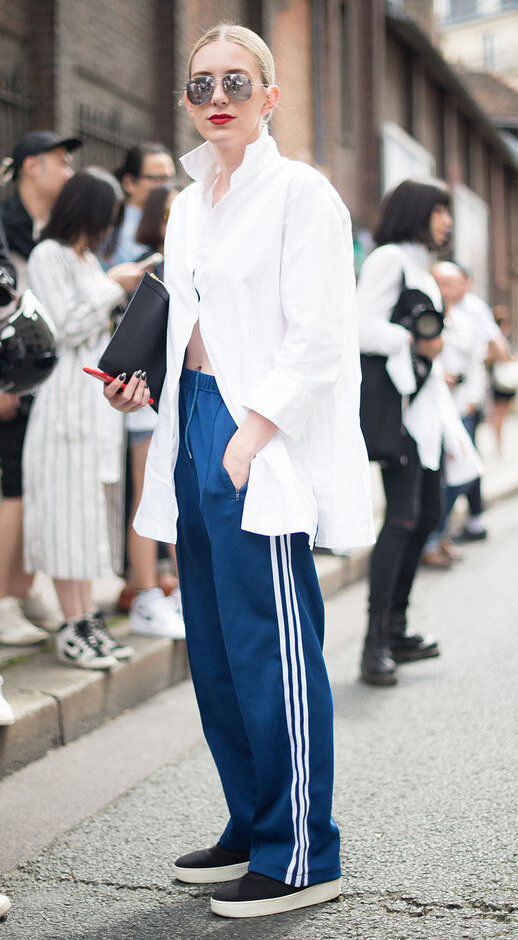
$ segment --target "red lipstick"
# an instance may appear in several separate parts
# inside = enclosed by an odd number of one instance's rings
[[[234,120],[234,116],[227,114],[224,113],[220,114],[213,114],[208,120],[214,125],[222,125],[228,123],[233,120]]]

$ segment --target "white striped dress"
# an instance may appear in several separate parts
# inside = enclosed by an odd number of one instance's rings
[[[108,339],[107,326],[111,310],[124,300],[124,290],[106,275],[94,255],[89,252],[80,257],[73,249],[47,239],[35,247],[28,261],[28,280],[33,291],[47,309],[55,324],[59,338],[59,360],[52,374],[38,390],[30,415],[23,453],[24,508],[24,557],[26,571],[42,570],[52,577],[62,579],[91,579],[108,575],[119,568],[123,530],[121,477],[123,418],[104,400],[101,383],[81,371],[84,365],[95,367]]]

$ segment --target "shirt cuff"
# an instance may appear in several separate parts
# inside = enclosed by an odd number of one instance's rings
[[[271,421],[283,432],[294,440],[299,440],[313,404],[313,395],[296,381],[280,371],[272,370],[256,389],[252,395],[243,402],[244,407],[256,412]]]

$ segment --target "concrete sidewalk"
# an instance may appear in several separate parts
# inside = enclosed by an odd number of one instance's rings
[[[54,657],[51,638],[46,648],[29,651],[25,648],[0,647],[0,668],[5,680],[5,694],[15,710],[16,722],[8,728],[0,728],[0,778],[41,757],[50,749],[65,745],[140,702],[186,678],[188,671],[185,642],[131,637],[137,654],[131,662],[120,664],[108,674],[90,672],[59,665]],[[480,428],[480,448],[485,466],[484,495],[488,505],[518,492],[518,416],[513,415],[507,421],[503,457],[496,453],[492,429],[486,425]],[[317,553],[315,557],[323,594],[326,600],[342,588],[362,578],[367,570],[369,551],[362,551],[346,557]],[[112,611],[122,582],[115,578],[95,584],[95,599],[106,611]],[[371,468],[376,521],[379,526],[383,510],[383,497],[379,468],[375,464]],[[115,636],[123,637],[129,634],[128,620],[115,618],[112,627]],[[48,590],[52,590],[51,585],[42,580]]]

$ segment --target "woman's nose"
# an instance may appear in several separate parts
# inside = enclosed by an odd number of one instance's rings
[[[222,78],[216,78],[215,81],[215,85],[211,101],[215,105],[219,105],[228,102],[228,97],[225,92],[222,82]]]

